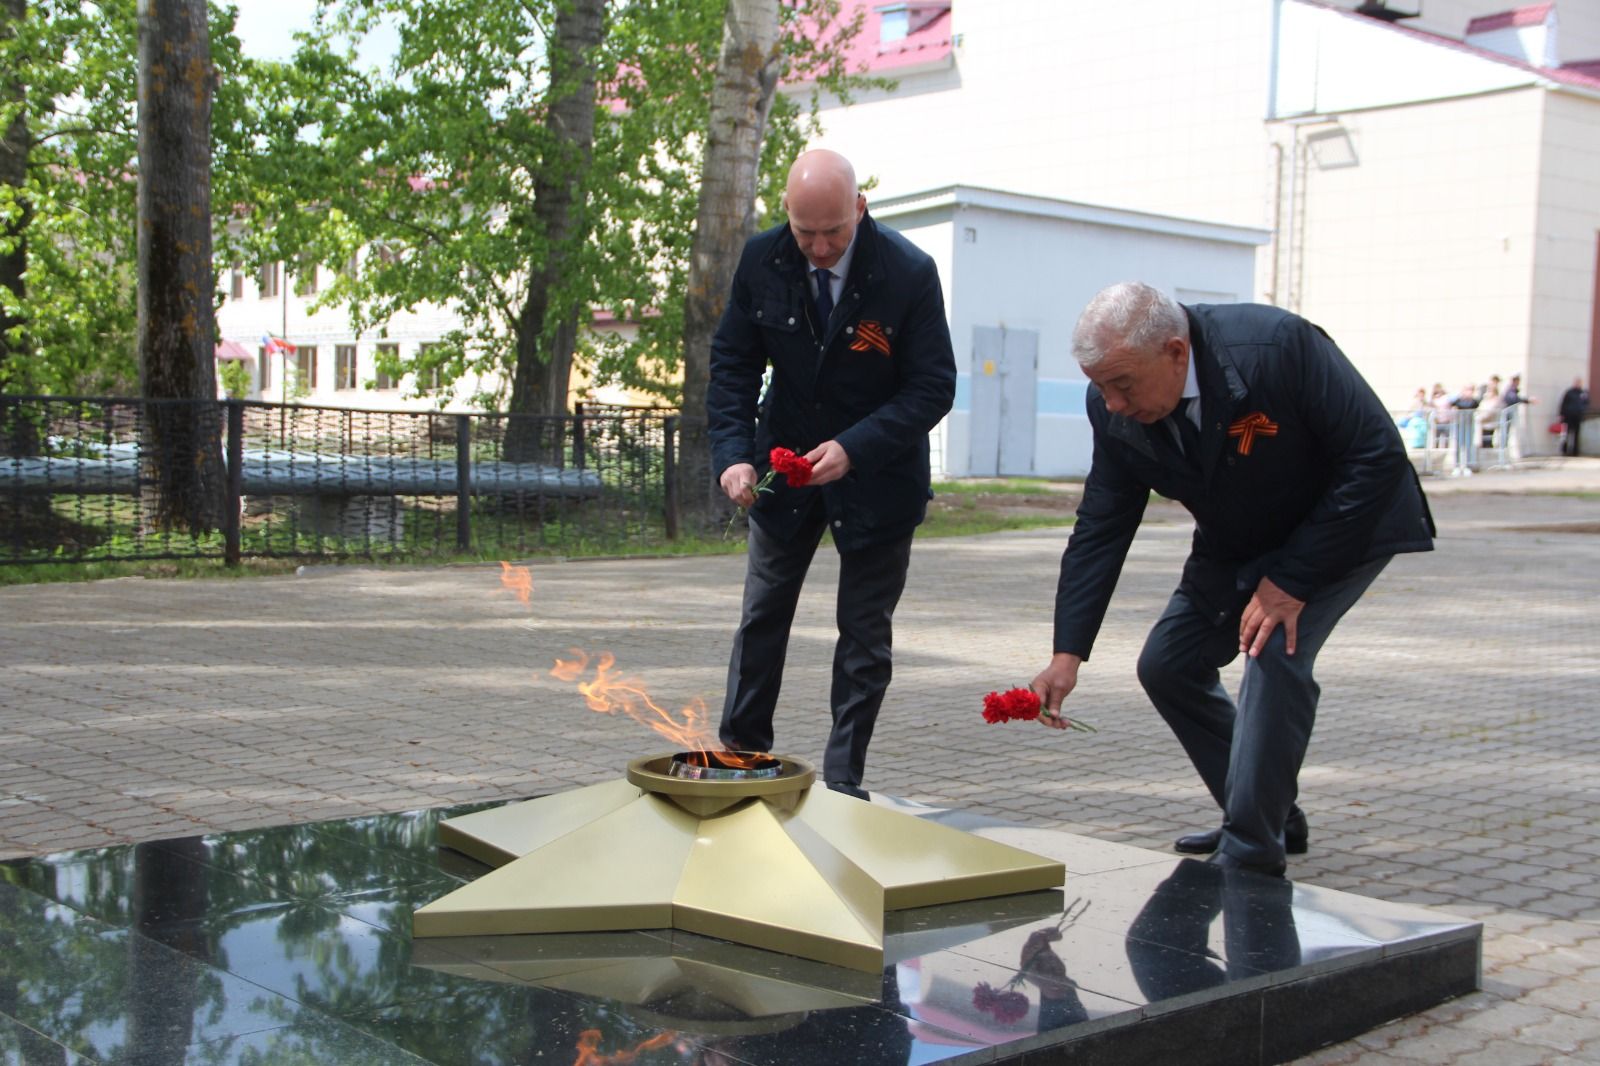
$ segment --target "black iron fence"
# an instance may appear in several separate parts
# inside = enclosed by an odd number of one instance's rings
[[[683,423],[675,409],[580,406],[572,415],[544,416],[369,411],[233,401],[151,401],[115,398],[0,397],[0,563],[177,558],[446,556],[462,553],[511,557],[549,551],[601,551],[664,542],[687,530],[710,528],[719,517],[707,470],[687,471],[677,455]]]

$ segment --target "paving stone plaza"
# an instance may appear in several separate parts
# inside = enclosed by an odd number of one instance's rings
[[[413,569],[327,566],[280,578],[192,581],[125,580],[0,588],[0,858],[538,794],[613,780],[630,759],[672,747],[629,718],[591,712],[573,682],[551,675],[556,660],[603,653],[669,710],[700,702],[714,722],[739,600],[743,556],[533,563],[530,604],[505,590],[498,565]],[[1312,847],[1289,865],[1294,881],[1433,908],[1484,923],[1483,990],[1300,1060],[1328,1064],[1600,1062],[1600,658],[1600,460],[1579,460],[1426,485],[1441,532],[1436,552],[1396,560],[1321,653],[1321,716],[1301,781]],[[1056,733],[1030,724],[986,725],[978,714],[983,692],[1027,682],[1046,660],[1062,529],[919,541],[897,623],[896,674],[870,754],[865,787],[912,800],[1154,850],[1215,818],[1207,795],[1133,679],[1132,660],[1176,579],[1192,528],[1183,514],[1156,505],[1131,553],[1112,612],[1072,702],[1099,734]],[[779,713],[777,751],[818,760],[826,733],[835,559],[821,551],[797,620]]]

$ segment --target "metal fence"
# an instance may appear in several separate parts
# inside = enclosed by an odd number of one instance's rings
[[[443,556],[461,554],[508,557],[551,551],[593,551],[666,542],[693,522],[708,528],[718,517],[707,474],[690,476],[675,455],[683,423],[675,409],[586,406],[561,416],[385,412],[234,401],[151,401],[117,398],[0,397],[0,563],[178,558]]]
[[[1521,412],[1524,404],[1487,411],[1472,409],[1441,411],[1430,409],[1420,411],[1394,412],[1395,420],[1415,465],[1421,474],[1461,476],[1483,469],[1509,467],[1524,456],[1526,447],[1524,435],[1528,430]]]

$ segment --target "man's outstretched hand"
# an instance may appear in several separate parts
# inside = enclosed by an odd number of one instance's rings
[[[1078,671],[1083,659],[1071,653],[1055,653],[1044,671],[1037,675],[1030,685],[1031,690],[1041,698],[1041,709],[1038,721],[1052,729],[1065,729],[1069,727],[1067,721],[1060,713],[1061,704],[1076,686]]]

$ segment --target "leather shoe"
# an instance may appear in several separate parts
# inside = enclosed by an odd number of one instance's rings
[[[1239,860],[1224,852],[1219,851],[1213,854],[1205,861],[1209,864],[1225,869],[1245,870],[1271,877],[1284,878],[1286,870],[1286,863],[1271,865],[1249,863]]]
[[[830,790],[859,799],[870,801],[870,794],[857,785],[848,782],[836,781],[828,781],[825,786]]]
[[[1220,841],[1222,830],[1217,828],[1212,830],[1184,835],[1174,841],[1174,851],[1186,854],[1209,854],[1216,851]],[[1285,849],[1288,854],[1305,854],[1308,849],[1308,826],[1304,813],[1297,809],[1289,816],[1284,829]]]

